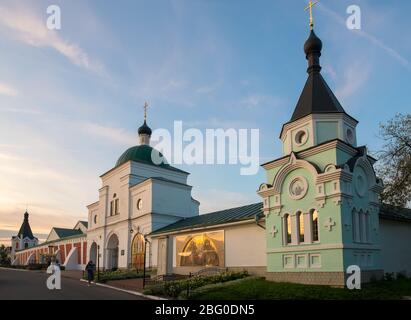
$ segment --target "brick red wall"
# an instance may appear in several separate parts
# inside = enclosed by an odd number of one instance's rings
[[[77,263],[80,264],[81,264],[81,252],[82,254],[81,247],[81,243],[76,243],[75,242],[74,247],[77,248]]]
[[[63,264],[64,264],[66,255],[65,254],[65,246],[63,245],[61,245],[59,246],[60,250],[60,255],[61,259],[60,263]]]
[[[66,259],[69,254],[72,247],[72,244],[66,244]]]
[[[83,264],[87,264],[87,242],[83,242]]]

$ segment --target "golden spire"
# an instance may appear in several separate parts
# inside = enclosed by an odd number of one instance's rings
[[[144,119],[146,122],[147,118],[147,110],[149,106],[149,105],[146,101],[143,108],[144,108]]]
[[[310,30],[313,30],[314,23],[313,20],[312,8],[318,3],[318,1],[312,2],[314,1],[310,0],[308,5],[305,9],[305,11],[309,10],[309,22]]]

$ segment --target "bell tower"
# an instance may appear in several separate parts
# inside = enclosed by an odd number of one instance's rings
[[[277,281],[344,286],[347,275],[346,271],[349,265],[356,265],[360,267],[363,282],[382,275],[380,263],[379,232],[379,205],[378,194],[382,189],[381,181],[374,175],[373,164],[377,161],[367,154],[367,148],[357,146],[356,129],[358,121],[347,114],[322,76],[320,62],[323,44],[314,31],[311,11],[314,4],[310,0],[310,34],[304,45],[304,51],[308,64],[308,78],[290,120],[282,126],[280,137],[283,144],[283,157],[261,165],[266,170],[267,182],[260,185],[258,193],[263,199],[264,213],[266,217],[267,259],[268,278]]]

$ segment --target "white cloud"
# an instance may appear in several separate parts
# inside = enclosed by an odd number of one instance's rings
[[[201,94],[209,94],[214,92],[219,88],[220,88],[223,83],[224,82],[220,80],[213,83],[199,87],[195,90],[196,93]]]
[[[366,39],[371,43],[377,46],[382,49],[388,54],[398,61],[402,65],[407,68],[411,70],[411,63],[397,51],[383,42],[382,40],[375,36],[362,30],[353,30],[352,32],[357,35]],[[321,2],[320,10],[321,10],[330,16],[334,18],[337,22],[345,27],[346,25],[346,20],[337,13],[322,3]]]
[[[23,7],[12,7],[0,6],[0,24],[12,31],[14,31],[13,36],[29,45],[37,47],[47,47],[52,48],[67,58],[74,64],[78,66],[103,75],[103,67],[99,62],[93,61],[90,59],[86,52],[76,44],[66,41],[55,31],[47,29],[46,25],[46,21],[28,12]]]
[[[0,83],[0,95],[12,96],[14,97],[18,95],[18,90],[13,87],[9,85],[4,83]]]
[[[283,106],[284,104],[284,100],[278,97],[268,95],[258,94],[252,94],[241,100],[240,103],[241,104],[251,109],[262,106],[277,107]]]
[[[258,201],[255,196],[248,193],[233,192],[219,189],[211,189],[207,190],[202,190],[198,191],[198,195],[194,197],[196,200],[200,201],[200,210],[202,214],[235,207],[257,203]]]
[[[336,94],[338,97],[343,99],[353,95],[366,83],[369,78],[371,71],[371,67],[367,63],[363,62],[358,62],[350,64],[344,70],[342,78],[342,83],[337,85]]]
[[[137,140],[137,134],[131,134],[123,129],[119,128],[111,127],[98,124],[89,122],[90,123],[85,123],[81,125],[82,128],[86,133],[94,135],[94,136],[104,138],[104,139],[114,143],[127,146],[136,144]]]

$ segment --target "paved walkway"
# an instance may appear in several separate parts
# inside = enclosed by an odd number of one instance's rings
[[[143,288],[143,279],[139,278],[140,279],[131,279],[119,280],[107,281],[106,284],[115,287],[127,290],[136,291],[142,293],[144,289]]]
[[[0,300],[18,299],[21,300],[146,300],[146,298],[100,286],[94,285],[88,287],[87,282],[80,282],[78,275],[75,279],[75,274],[71,273],[62,276],[61,283],[61,290],[49,290],[46,285],[48,275],[43,272],[35,271],[23,271],[8,269],[4,269],[0,268]]]

